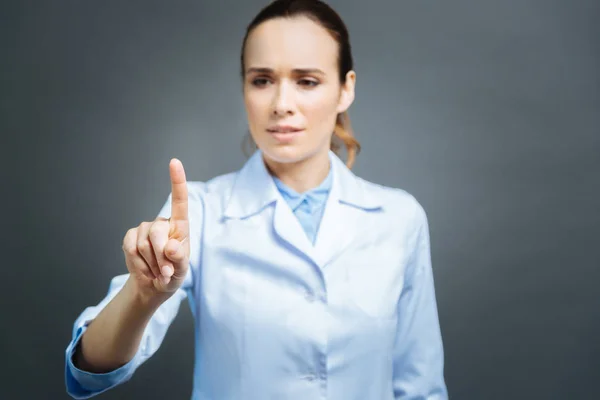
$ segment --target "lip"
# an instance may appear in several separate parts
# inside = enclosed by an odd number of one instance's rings
[[[304,129],[299,128],[289,125],[277,125],[267,129],[268,133],[279,134],[290,134],[299,132],[303,130]]]
[[[289,126],[279,126],[267,129],[268,133],[279,143],[291,143],[305,130]]]

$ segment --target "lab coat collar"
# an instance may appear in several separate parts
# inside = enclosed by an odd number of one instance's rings
[[[229,218],[246,218],[259,212],[267,206],[283,199],[264,163],[262,151],[257,150],[238,172],[232,190],[224,215]],[[333,177],[333,181],[330,194],[331,200],[366,210],[374,210],[381,207],[381,201],[370,193],[365,186],[365,182],[352,173],[342,161],[334,152],[330,151],[329,155]]]

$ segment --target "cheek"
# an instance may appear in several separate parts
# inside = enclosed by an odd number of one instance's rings
[[[337,98],[330,95],[322,95],[311,98],[307,98],[302,105],[302,112],[310,125],[316,128],[322,128],[334,124],[337,116]]]
[[[257,124],[260,120],[264,118],[265,111],[267,106],[261,96],[257,96],[256,93],[249,93],[244,96],[245,105],[249,120],[250,124]]]

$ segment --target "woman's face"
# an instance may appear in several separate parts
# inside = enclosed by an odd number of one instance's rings
[[[349,71],[345,85],[340,85],[338,69],[338,44],[327,30],[306,17],[291,18],[279,18],[267,21],[256,27],[248,37],[245,50],[245,62],[244,97],[251,135],[265,157],[276,163],[298,163],[314,157],[327,157],[333,132],[338,114],[347,110],[354,98],[355,73]]]

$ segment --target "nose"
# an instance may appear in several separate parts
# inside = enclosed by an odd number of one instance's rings
[[[294,111],[293,90],[285,82],[281,82],[278,86],[274,96],[273,105],[273,115],[278,116],[293,115]]]

